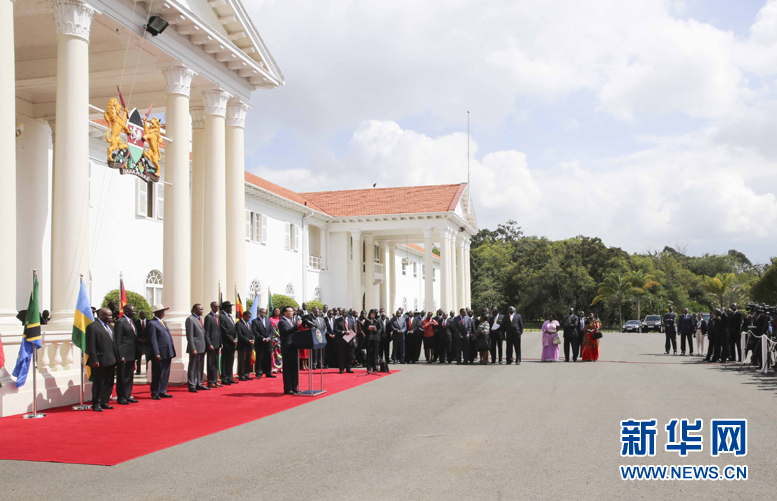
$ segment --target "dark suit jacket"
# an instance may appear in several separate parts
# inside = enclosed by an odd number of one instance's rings
[[[472,333],[472,323],[470,318],[466,316],[462,318],[460,315],[453,318],[453,330],[462,337],[466,337],[468,335]]]
[[[299,328],[296,323],[292,323],[292,321],[284,317],[281,317],[278,324],[279,332],[282,346],[293,346],[293,333],[298,332]]]
[[[202,325],[200,325],[200,321],[193,313],[185,320],[185,326],[187,341],[187,347],[186,352],[190,353],[194,350],[196,350],[198,354],[204,354],[207,348],[205,340],[205,331]]]
[[[237,350],[240,352],[247,352],[253,350],[253,345],[250,344],[250,341],[254,341],[255,337],[249,325],[247,325],[242,319],[237,322],[236,326],[237,340],[238,338]]]
[[[502,314],[498,314],[495,316],[489,316],[488,320],[491,328],[489,332],[490,338],[496,338],[497,340],[502,341],[504,336],[505,326],[504,324],[505,320],[505,316]],[[496,324],[500,325],[498,329],[492,329]]]
[[[133,329],[134,325],[130,319],[126,316],[118,319],[114,327],[114,341],[117,351],[117,356],[119,359],[124,358],[127,363],[135,360],[135,352],[137,339],[136,328]]]
[[[688,335],[689,334],[694,334],[696,326],[696,322],[692,315],[688,314],[686,315],[684,314],[679,316],[677,323],[679,333]]]
[[[389,321],[390,330],[392,333],[392,337],[396,337],[397,339],[401,339],[402,335],[407,332],[407,322],[404,317],[400,317],[394,316]]]
[[[221,312],[219,316],[219,327],[222,345],[229,347],[234,347],[237,339],[236,327],[230,315],[225,312]]]
[[[517,312],[513,314],[512,323],[510,320],[510,313],[505,314],[504,327],[504,331],[507,336],[522,335],[524,328],[524,323],[521,315]]]
[[[251,329],[255,342],[254,346],[257,351],[260,350],[270,351],[272,347],[272,342],[264,342],[264,339],[271,339],[274,330],[269,318],[264,318],[264,325],[261,318],[256,318],[251,323]]]
[[[117,361],[117,353],[115,345],[109,333],[103,326],[99,320],[96,320],[87,326],[86,331],[86,342],[88,358],[88,364],[91,366],[94,362],[98,362],[102,368],[116,365]]]
[[[346,316],[335,319],[335,334],[337,338],[342,338],[345,334],[347,330],[351,331],[356,332],[356,328],[357,322],[355,318]]]
[[[324,322],[326,329],[326,334],[329,336],[334,336],[335,334],[335,328],[337,320],[335,317],[330,318],[326,317],[324,318]],[[328,338],[328,342],[331,341],[332,338]]]
[[[204,326],[206,347],[212,345],[217,352],[222,345],[221,340],[221,336],[216,318],[216,316],[211,312],[204,316]]]
[[[728,326],[729,334],[738,336],[741,334],[743,321],[743,315],[741,311],[737,310],[730,315],[728,320]]]
[[[176,354],[171,334],[166,324],[155,316],[153,319],[147,322],[147,331],[151,347],[151,352],[152,356],[159,355],[162,360],[175,358]]]

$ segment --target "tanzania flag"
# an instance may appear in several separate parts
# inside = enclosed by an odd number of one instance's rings
[[[119,319],[122,318],[123,314],[124,307],[128,304],[126,294],[125,288],[123,283],[123,279],[120,278],[120,306],[118,316]]]
[[[17,378],[16,384],[19,388],[25,384],[33,354],[33,350],[42,346],[39,308],[38,301],[38,283],[37,274],[34,273],[33,288],[26,314],[24,325],[23,339],[21,344],[17,363],[12,375]]]
[[[82,279],[75,312],[72,334],[72,341],[74,345],[81,349],[85,356],[85,360],[88,360],[88,354],[86,350],[85,332],[88,325],[94,322],[94,317],[92,313],[86,288]],[[87,377],[91,376],[89,367],[87,364]]]

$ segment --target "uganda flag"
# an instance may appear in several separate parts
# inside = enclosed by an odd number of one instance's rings
[[[16,384],[19,388],[25,384],[33,354],[33,350],[42,347],[41,335],[40,318],[38,299],[38,281],[37,274],[33,272],[33,288],[27,310],[24,325],[23,339],[21,344],[17,362],[12,375],[17,378]]]
[[[125,287],[124,286],[123,279],[120,278],[120,306],[118,316],[119,319],[123,317],[123,313],[124,307],[128,304]]]
[[[87,326],[94,322],[94,317],[92,313],[88,295],[84,282],[81,280],[79,293],[77,301],[72,332],[72,343],[76,346],[84,353],[85,358],[88,362],[88,354],[86,350],[86,345],[85,334]],[[90,367],[86,365],[87,377],[91,377],[90,371]]]

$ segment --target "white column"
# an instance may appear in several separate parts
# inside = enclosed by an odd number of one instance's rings
[[[79,289],[79,275],[89,276],[89,113],[89,43],[90,27],[94,10],[84,3],[74,0],[54,0],[52,4],[57,31],[56,140],[54,151],[54,165],[52,213],[52,317],[54,321],[71,324]]]
[[[470,257],[470,252],[471,238],[468,236],[465,240],[465,289],[466,303],[468,307],[472,308],[471,287]]]
[[[386,244],[384,240],[379,243],[379,257],[380,261],[383,265],[383,278],[380,284],[380,307],[386,310],[388,316],[390,311],[389,307],[388,288],[388,269],[386,257]]]
[[[172,318],[188,316],[191,308],[190,299],[191,274],[190,243],[190,188],[189,165],[190,126],[189,103],[190,86],[194,72],[183,66],[169,66],[163,70],[167,83],[166,114],[165,134],[173,141],[165,143],[164,181],[165,205],[163,240],[163,266],[164,300],[165,306],[170,308],[167,316]]]
[[[245,172],[244,149],[244,131],[246,114],[250,106],[236,98],[228,100],[226,120],[226,184],[227,252],[227,282],[229,286],[230,298],[236,286],[244,302],[246,297],[246,260],[245,237]],[[307,296],[303,286],[302,297]]]
[[[203,245],[204,191],[206,160],[206,152],[204,138],[204,130],[205,122],[203,106],[190,107],[192,123],[192,133],[191,198],[191,287],[190,296],[191,302],[203,303],[206,308],[209,302],[215,298],[206,301],[203,292]]]
[[[202,92],[205,118],[205,170],[203,228],[203,302],[209,302],[218,299],[219,283],[225,300],[231,297],[231,289],[227,283],[226,261],[227,257],[226,240],[227,236],[225,166],[225,118],[228,96],[226,92],[215,89]]]
[[[428,312],[434,310],[434,306],[433,267],[433,255],[432,228],[424,229],[424,266],[425,270],[424,275],[425,294],[424,301],[424,309]]]
[[[456,239],[457,253],[456,282],[457,286],[457,297],[460,303],[458,308],[467,307],[466,300],[464,276],[465,268],[464,261],[464,238],[458,235]]]
[[[459,300],[458,293],[457,270],[457,259],[456,236],[455,230],[451,230],[449,242],[450,254],[449,281],[449,286],[451,297],[451,307],[457,314],[461,306]]]
[[[351,305],[357,312],[361,310],[362,306],[361,278],[362,272],[361,247],[361,230],[350,230],[352,240],[351,281],[350,287],[351,291]]]
[[[0,74],[0,149],[4,156],[0,169],[1,182],[0,186],[0,236],[0,285],[0,322],[19,325],[15,318],[17,305],[16,300],[17,277],[16,260],[17,249],[16,244],[16,173],[15,78],[15,70],[13,2],[9,0],[0,0],[0,61],[5,62],[5,68]]]
[[[365,257],[364,261],[365,267],[365,309],[368,311],[376,307],[376,304],[374,292],[374,237],[371,235],[365,235]]]
[[[389,256],[387,266],[388,264],[388,269],[383,272],[388,273],[387,277],[389,281],[389,311],[387,311],[387,315],[391,316],[398,308],[396,300],[397,290],[397,275],[396,254],[396,243],[390,242],[388,244]]]
[[[440,250],[441,254],[440,259],[441,268],[440,277],[440,296],[441,308],[447,313],[451,310],[449,284],[449,259],[450,255],[449,244],[449,230],[446,228],[440,228]]]

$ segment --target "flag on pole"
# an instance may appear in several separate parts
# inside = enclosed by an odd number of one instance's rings
[[[236,321],[238,321],[242,318],[244,310],[239,294],[235,290],[236,300],[235,310],[236,312]]]
[[[255,290],[254,297],[254,299],[251,306],[250,310],[251,316],[249,323],[249,326],[254,320],[254,319],[258,317],[258,306],[259,300],[258,302],[259,297]]]
[[[16,384],[19,388],[25,384],[29,370],[29,366],[32,360],[33,350],[42,347],[39,306],[38,303],[38,283],[37,274],[33,272],[33,288],[27,310],[24,325],[23,339],[20,348],[18,359],[12,375],[17,378]]]
[[[72,332],[72,343],[76,346],[84,353],[85,361],[88,361],[88,354],[86,348],[85,334],[87,326],[94,322],[94,317],[91,310],[89,299],[86,287],[82,279],[79,293],[77,301]],[[91,378],[90,366],[86,365],[87,377]]]
[[[123,278],[120,277],[120,306],[118,316],[119,320],[123,315],[123,311],[124,307],[128,304],[125,287],[124,288]]]
[[[220,282],[219,282],[218,286],[218,290],[219,296],[218,303],[219,308],[221,308],[221,306],[223,303],[222,291],[221,290]]]
[[[272,315],[274,309],[272,295],[270,290],[268,287],[268,306],[267,311],[270,316]]]

